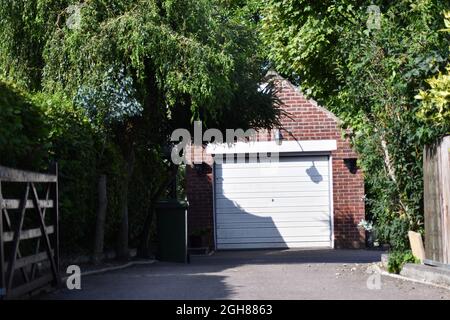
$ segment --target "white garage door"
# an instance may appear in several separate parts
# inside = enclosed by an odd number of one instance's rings
[[[309,247],[331,247],[330,195],[329,156],[315,156],[313,157],[281,157],[278,163],[263,163],[257,162],[216,164],[215,173],[216,240],[218,249],[274,248]]]

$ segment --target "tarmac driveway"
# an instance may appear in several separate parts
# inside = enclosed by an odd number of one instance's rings
[[[370,272],[372,263],[380,261],[381,251],[353,250],[260,250],[248,251],[218,252],[211,256],[193,256],[189,265],[158,262],[151,265],[140,265],[118,271],[82,277],[81,282],[82,290],[70,290],[66,289],[47,295],[43,299],[198,299],[378,299],[450,299],[450,291],[434,287],[391,278]]]

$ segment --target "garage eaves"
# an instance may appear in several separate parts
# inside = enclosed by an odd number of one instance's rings
[[[279,145],[274,141],[262,141],[238,142],[231,144],[224,143],[218,144],[213,143],[206,146],[206,154],[240,154],[244,153],[248,154],[259,153],[292,153],[315,152],[331,152],[337,150],[337,144],[336,140],[300,140],[296,141],[283,141],[281,145]]]

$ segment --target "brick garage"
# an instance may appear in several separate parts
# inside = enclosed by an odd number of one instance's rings
[[[356,248],[364,246],[364,233],[357,228],[358,222],[365,217],[363,176],[361,171],[350,170],[352,162],[357,158],[348,141],[344,140],[339,125],[339,120],[331,113],[311,100],[307,100],[298,89],[286,80],[278,77],[276,83],[278,90],[277,94],[282,103],[282,108],[287,114],[281,118],[283,141],[301,141],[305,142],[329,140],[335,140],[336,148],[329,152],[332,171],[328,172],[332,179],[330,189],[332,193],[331,219],[333,244],[337,248]],[[208,233],[208,246],[214,247],[216,242],[216,230],[214,213],[213,174],[213,158],[204,151],[197,150],[197,153],[203,153],[204,164],[200,165],[191,165],[187,167],[186,180],[187,197],[189,202],[188,219],[188,233]],[[274,131],[258,132],[258,141],[273,141]]]

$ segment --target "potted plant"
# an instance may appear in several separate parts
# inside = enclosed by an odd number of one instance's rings
[[[364,219],[362,219],[358,224],[358,228],[365,231],[365,235],[366,247],[371,248],[375,247],[373,246],[378,246],[378,243],[375,238],[375,232],[372,221],[368,221]]]

